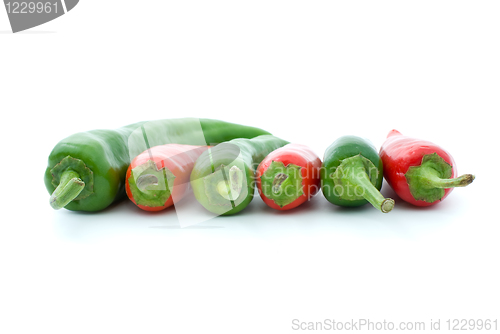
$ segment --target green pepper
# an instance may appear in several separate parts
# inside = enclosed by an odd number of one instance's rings
[[[325,152],[323,163],[321,170],[321,185],[322,191],[326,199],[330,202],[337,205],[347,207],[355,207],[363,205],[369,202],[376,208],[385,213],[391,211],[394,205],[394,200],[382,196],[380,192],[383,180],[383,167],[382,162],[374,146],[368,141],[355,136],[345,136],[338,139],[329,146]]]
[[[236,138],[250,138],[269,133],[260,129],[216,120],[191,118],[179,118],[137,123],[114,130],[95,130],[74,134],[60,141],[54,148],[49,157],[44,179],[47,190],[52,195],[50,201],[51,206],[56,209],[64,208],[75,211],[98,211],[125,197],[124,185],[126,172],[132,158],[149,148],[158,145],[173,143],[193,145],[212,145]]]
[[[202,153],[195,163],[190,180],[196,199],[209,211],[218,215],[229,215],[237,213],[247,207],[253,198],[256,185],[255,172],[258,165],[269,153],[289,143],[286,141],[270,135],[263,135],[250,139],[235,139],[218,145]]]

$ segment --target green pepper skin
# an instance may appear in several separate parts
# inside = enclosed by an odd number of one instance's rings
[[[250,138],[269,133],[257,128],[210,119],[184,118],[135,123],[115,130],[95,130],[74,134],[60,141],[51,152],[48,159],[48,166],[45,173],[44,180],[48,192],[52,194],[58,185],[60,171],[54,172],[56,166],[68,156],[82,162],[91,173],[90,181],[85,186],[85,195],[81,194],[64,207],[73,211],[98,211],[125,197],[125,175],[132,156],[137,155],[149,147],[157,145],[172,143],[195,145],[211,145],[236,138]],[[68,168],[75,170],[81,168],[70,162]]]
[[[289,143],[289,142],[270,135],[264,135],[249,139],[235,139],[216,146],[206,151],[197,159],[190,178],[194,194],[199,203],[203,205],[209,211],[218,215],[231,215],[237,213],[246,208],[253,198],[256,186],[255,173],[258,164],[271,152]],[[223,181],[227,182],[230,169],[236,166],[241,173],[236,173],[241,184],[241,192],[238,193],[238,197],[233,200],[229,200],[222,197],[215,186],[217,182]]]
[[[330,202],[337,205],[347,207],[355,207],[364,205],[369,202],[365,199],[350,200],[340,197],[339,192],[333,191],[335,185],[333,179],[329,176],[335,173],[337,168],[344,159],[360,155],[369,160],[377,169],[376,182],[373,184],[377,190],[381,190],[383,179],[383,165],[375,147],[368,141],[359,137],[353,136],[344,136],[333,142],[325,151],[323,163],[321,170],[321,188],[326,199]]]

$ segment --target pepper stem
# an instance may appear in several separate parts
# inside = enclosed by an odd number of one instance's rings
[[[70,169],[68,169],[61,174],[60,182],[59,184],[52,194],[50,198],[50,204],[56,211],[64,207],[72,201],[82,192],[85,187],[85,183],[80,179],[80,175],[76,172]]]
[[[289,163],[286,167],[282,161],[272,161],[260,178],[262,194],[268,199],[272,201],[281,208],[293,203],[298,199],[304,195],[304,189],[302,173],[302,167],[291,163]]]
[[[443,188],[464,187],[472,183],[475,178],[475,176],[471,174],[465,174],[456,178],[446,179],[440,178],[434,168],[430,167],[425,167],[422,169],[429,169],[427,170],[421,170],[421,182],[425,182],[426,186],[430,188]]]
[[[149,186],[157,186],[159,182],[158,181],[158,177],[152,174],[145,174],[147,175],[143,175],[139,176],[136,182],[137,186],[141,191],[147,191]]]
[[[380,210],[381,212],[386,213],[390,212],[393,209],[395,202],[393,199],[384,197],[371,182],[366,172],[356,173],[352,172],[347,174],[347,178],[348,178],[351,184],[355,186],[354,192],[360,192],[363,197],[376,208]],[[361,187],[362,191],[357,190],[356,188],[360,189]]]
[[[382,213],[387,213],[391,211],[394,208],[395,202],[393,199],[389,198],[386,199],[385,198],[381,205],[380,209]]]
[[[475,177],[471,174],[466,174],[456,178],[450,178],[453,174],[453,167],[440,156],[436,153],[432,153],[423,156],[421,165],[409,167],[405,175],[408,185],[411,194],[415,200],[421,200],[430,203],[440,200],[444,197],[446,188],[464,187],[472,183]]]
[[[381,212],[385,213],[389,212],[393,209],[395,202],[393,199],[384,197],[374,185],[378,177],[379,172],[372,162],[359,154],[359,155],[344,159],[333,175],[335,186],[340,186],[343,192],[340,197],[347,200],[352,200],[365,199]]]
[[[224,198],[231,201],[235,201],[239,196],[242,190],[243,178],[244,176],[242,171],[236,166],[232,166],[229,170],[229,176],[226,182],[226,178],[218,182],[216,188],[218,193]],[[221,172],[224,173],[224,171]]]
[[[272,190],[274,194],[276,194],[280,193],[282,188],[286,185],[285,182],[288,178],[288,175],[281,173],[277,173],[272,183]]]

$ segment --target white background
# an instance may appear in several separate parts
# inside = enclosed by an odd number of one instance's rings
[[[23,33],[11,34],[6,12],[0,8],[0,109],[2,113],[1,196],[3,216],[0,228],[0,333],[293,333],[292,319],[307,322],[359,320],[406,322],[424,321],[430,333],[430,320],[441,319],[442,333],[449,318],[495,319],[499,317],[498,166],[498,122],[494,117],[500,109],[500,3],[496,1],[200,1],[82,1],[65,16]],[[396,209],[385,215],[368,206],[353,210],[334,207],[321,195],[297,210],[280,213],[267,208],[258,196],[241,215],[218,218],[181,230],[174,210],[148,215],[126,200],[96,215],[51,209],[42,179],[49,153],[56,142],[73,133],[97,128],[114,128],[138,121],[187,116],[213,118],[262,127],[285,139],[311,146],[322,158],[325,148],[341,135],[352,134],[367,137],[379,148],[390,129],[438,143],[453,155],[460,173],[475,173],[476,179],[470,187],[455,190],[444,202],[426,209],[412,207],[396,199]],[[395,196],[386,183],[382,191],[385,196]]]

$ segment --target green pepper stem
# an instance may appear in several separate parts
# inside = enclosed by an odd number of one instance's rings
[[[358,173],[362,175],[358,175],[353,173],[349,173],[349,181],[353,184],[362,188],[363,190],[363,194],[362,196],[376,208],[380,210],[381,212],[386,213],[390,212],[393,209],[395,202],[392,198],[385,198],[373,185],[370,181],[366,173]]]
[[[431,167],[421,167],[420,178],[421,182],[425,183],[425,187],[432,188],[443,188],[464,187],[468,185],[474,181],[475,176],[471,174],[465,174],[456,178],[446,179],[440,178],[437,173],[435,169]]]
[[[223,181],[218,182],[216,188],[217,188],[217,192],[223,197],[228,200],[234,200],[231,195],[232,195],[231,191],[227,182],[223,180]]]
[[[376,208],[384,213],[390,212],[393,208],[395,203],[393,199],[389,198],[385,198],[373,184],[369,177],[367,168],[363,162],[368,160],[360,155],[357,155],[344,160],[337,170],[336,176],[343,180],[347,181],[346,188],[350,185],[354,187],[354,191],[358,196],[362,196]],[[347,172],[343,173],[342,167]],[[361,192],[357,189],[363,190]]]
[[[52,194],[50,198],[50,204],[56,211],[64,207],[76,198],[82,191],[85,187],[85,183],[81,180],[79,174],[71,169],[68,169],[62,173],[59,184]]]
[[[243,180],[244,175],[242,171],[236,166],[232,166],[229,170],[229,176],[228,181],[224,176],[224,180],[217,183],[216,189],[219,194],[226,199],[231,201],[235,201],[239,196],[242,190]],[[222,171],[223,173],[226,171]]]

